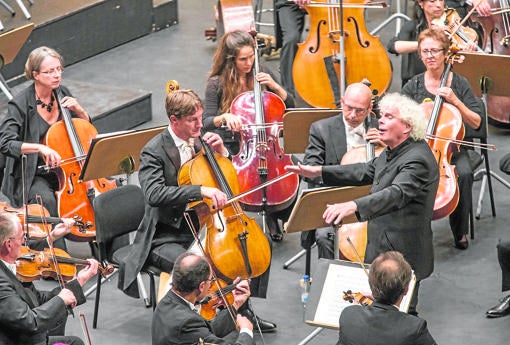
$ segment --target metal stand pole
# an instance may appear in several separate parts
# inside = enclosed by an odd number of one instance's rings
[[[0,72],[0,90],[7,96],[8,100],[11,100],[13,97],[7,84],[4,78]],[[1,27],[1,23],[0,21],[0,25]]]
[[[312,332],[297,345],[304,345],[308,343],[310,341],[322,331],[323,329],[322,327],[318,327]]]
[[[31,16],[27,9],[24,5],[21,0],[16,0],[17,3],[20,8],[25,16],[27,20],[31,18]]]

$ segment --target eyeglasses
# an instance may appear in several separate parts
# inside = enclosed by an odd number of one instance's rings
[[[345,112],[349,113],[353,111],[358,115],[360,115],[367,111],[368,108],[359,108],[353,107],[349,105],[345,104],[343,104],[342,111]]]
[[[47,71],[41,71],[40,73],[44,74],[48,76],[62,75],[61,74],[63,73],[64,69],[62,67],[58,67]]]
[[[429,55],[433,57],[437,56],[440,53],[444,51],[444,49],[424,49],[426,50],[421,50],[421,54],[424,56],[428,56]]]
[[[443,2],[444,4],[445,0],[426,0],[424,1],[432,4],[436,2]]]

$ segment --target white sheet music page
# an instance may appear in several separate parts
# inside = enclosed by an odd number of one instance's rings
[[[338,328],[338,323],[341,312],[347,306],[352,305],[350,302],[343,300],[344,291],[350,290],[354,293],[359,292],[363,294],[370,293],[368,279],[361,267],[357,268],[340,265],[330,264],[326,276],[322,291],[313,321],[320,324],[329,326],[334,328]]]

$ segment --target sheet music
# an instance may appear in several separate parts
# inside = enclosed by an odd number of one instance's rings
[[[370,290],[367,276],[361,268],[349,267],[335,264],[329,266],[316,312],[313,321],[322,324],[329,325],[333,327],[338,327],[339,316],[344,308],[353,304],[343,300],[344,291],[350,290],[353,292],[370,293]]]
[[[320,281],[312,283],[312,294],[315,294],[314,288],[323,288],[320,292],[316,310],[313,316],[313,320],[306,320],[307,323],[331,328],[338,329],[339,325],[339,317],[344,308],[353,304],[343,299],[344,292],[351,290],[353,294],[358,292],[364,295],[370,295],[371,291],[369,285],[367,276],[361,266],[354,266],[352,262],[338,261],[334,263],[330,263],[326,271],[323,286]],[[407,312],[415,286],[416,280],[413,272],[408,291],[400,305],[400,311]],[[365,265],[368,270],[370,265]]]

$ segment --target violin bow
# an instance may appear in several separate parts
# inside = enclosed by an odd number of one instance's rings
[[[65,283],[63,277],[61,273],[56,254],[54,249],[53,240],[50,235],[49,230],[46,239],[49,249],[51,257],[51,261],[54,263],[55,271],[57,276],[57,280],[61,289],[65,289]],[[41,206],[43,205],[41,195],[36,195],[37,204]],[[66,306],[69,315],[75,316],[71,306]],[[47,225],[46,218],[43,213],[41,217],[43,225],[45,226]]]
[[[352,241],[349,235],[347,235],[347,238],[346,238],[357,259],[359,264],[368,278],[369,274],[369,273],[364,264],[362,259],[361,258]]]
[[[197,245],[200,250],[201,254],[211,262],[209,257],[206,252],[197,230],[194,224],[190,214],[188,211],[184,211],[184,217],[186,222],[192,233]],[[224,293],[219,283],[218,278],[215,271],[211,268],[211,272],[213,279],[213,281],[219,291],[219,295],[226,307],[233,322],[237,325],[235,312],[232,307],[228,302]]]
[[[473,6],[472,8],[466,15],[457,25],[448,36],[449,39],[451,40],[453,36],[463,25],[469,18],[474,12],[481,3],[484,0],[478,0]]]

